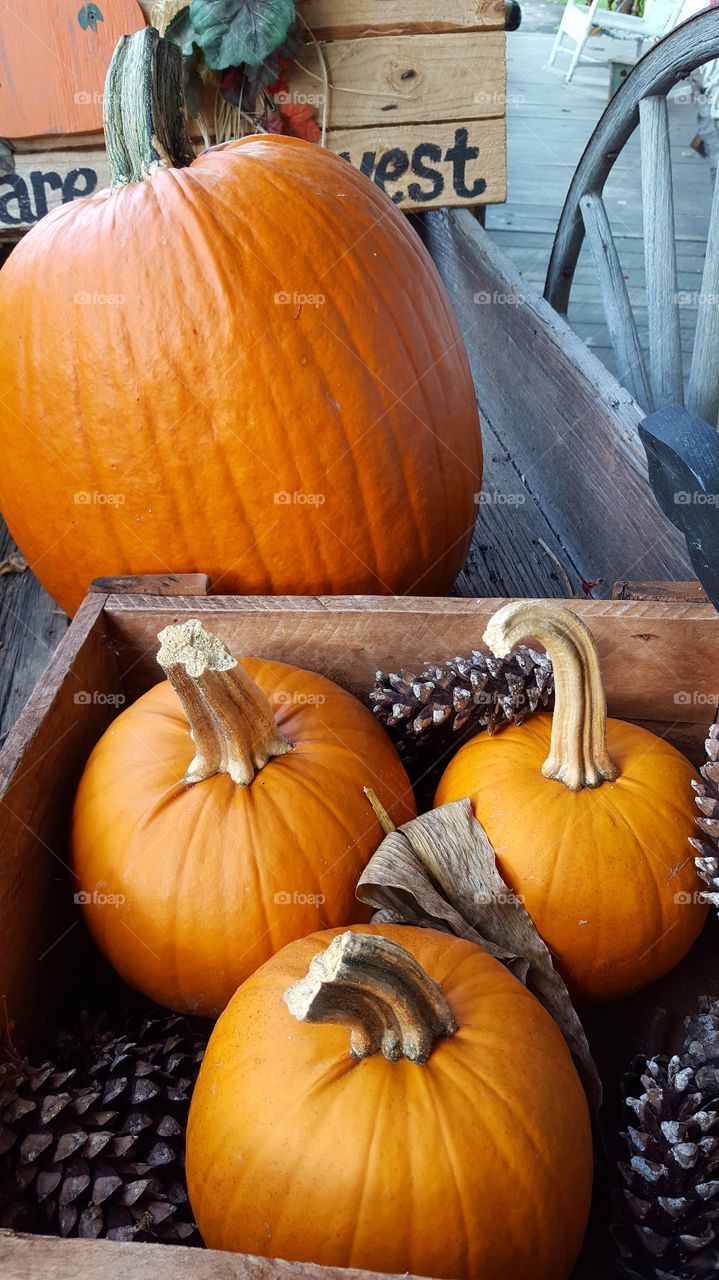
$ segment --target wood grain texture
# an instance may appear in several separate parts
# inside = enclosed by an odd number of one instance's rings
[[[614,584],[612,591],[612,600],[649,600],[671,602],[676,601],[690,603],[709,603],[705,592],[697,581],[681,582],[650,582],[622,581]]]
[[[332,129],[361,128],[380,123],[386,126],[386,117],[391,112],[391,125],[464,121],[505,115],[506,85],[503,32],[483,33],[382,37],[360,40],[338,40],[321,45],[330,81],[330,121]],[[301,51],[288,77],[288,92],[297,101],[314,101],[322,86],[318,79],[322,69],[317,52],[311,45]]]
[[[642,414],[638,406],[551,308],[525,288],[517,269],[465,210],[436,213],[427,219],[425,238],[454,303],[472,367],[479,405],[489,416],[496,433],[528,487],[539,496],[543,512],[584,580],[603,580],[602,592],[608,593],[617,578],[685,578],[692,576],[683,542],[657,508],[646,478],[646,462],[637,429]]]
[[[0,1229],[0,1255],[4,1280],[77,1280],[78,1275],[87,1280],[159,1280],[390,1280],[379,1273],[347,1269],[337,1269],[222,1252],[152,1244],[118,1244],[103,1240],[61,1239],[18,1234]]]
[[[658,409],[673,404],[683,404],[683,376],[678,297],[674,209],[667,101],[665,97],[651,95],[640,103],[642,189],[644,222],[647,306],[649,325],[649,349],[653,408]]]
[[[0,29],[0,136],[11,139],[50,134],[73,136],[102,128],[102,97],[105,75],[110,58],[121,35],[140,29],[144,24],[144,16],[136,0],[114,0],[100,5],[101,20],[87,21],[83,15],[84,5],[76,0],[3,0]]]
[[[579,202],[600,288],[607,324],[615,355],[619,382],[628,389],[640,405],[648,409],[652,408],[652,399],[635,321],[629,299],[626,283],[602,197],[588,193]]]
[[[426,0],[416,0],[411,5],[405,0],[299,0],[298,10],[316,37],[322,39],[362,38],[379,34],[411,34],[500,29],[504,27],[503,0]],[[149,22],[154,0],[139,0],[141,8]]]
[[[211,587],[208,575],[197,573],[191,574],[172,574],[125,576],[93,579],[89,588],[89,593],[116,594],[130,593],[156,596],[185,596],[206,595]]]
[[[74,792],[85,757],[117,709],[117,674],[112,652],[106,644],[101,617],[106,596],[96,595],[86,599],[0,753],[0,934],[3,938],[3,962],[0,968],[0,991],[3,1025],[19,1049],[39,1040],[69,988],[68,972],[72,970],[83,937],[73,899],[73,879],[67,865],[67,825]]]
[[[715,12],[709,9],[698,13],[659,41],[631,72],[605,110],[590,139],[570,184],[557,229],[543,295],[558,312],[566,314],[574,272],[584,236],[584,226],[580,211],[580,198],[589,191],[600,195],[617,159],[639,123],[639,104],[645,97],[667,94],[676,85],[679,69],[684,77],[705,63],[719,57],[719,32]]]
[[[24,573],[8,573],[0,576],[0,747],[20,713],[31,691],[44,671],[60,640],[67,630],[69,619],[46,593],[29,568]],[[4,524],[0,519],[0,562],[17,552],[17,547]]]
[[[715,185],[706,248],[706,254],[699,295],[699,302],[688,391],[686,402],[688,408],[713,426],[719,425],[719,377],[717,369],[717,353],[719,349],[719,168]]]
[[[197,615],[235,654],[278,659],[324,673],[363,699],[373,684],[376,670],[397,670],[398,663],[413,670],[426,659],[440,661],[478,648],[489,617],[505,600],[360,597],[199,597],[192,599],[131,596],[109,596],[104,619],[116,653],[124,690],[131,699],[158,681],[157,632],[168,623]],[[670,732],[675,724],[707,724],[713,719],[712,702],[716,695],[716,645],[719,640],[719,617],[711,604],[587,600],[565,600],[588,624],[598,645],[611,713],[631,719],[662,721]]]

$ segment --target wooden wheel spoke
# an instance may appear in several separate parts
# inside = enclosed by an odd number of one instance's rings
[[[625,281],[603,199],[600,195],[589,193],[580,198],[580,206],[588,241],[599,281],[606,321],[615,355],[619,381],[628,389],[643,408],[651,411],[653,404],[645,364]]]
[[[681,340],[679,315],[673,191],[667,102],[665,96],[650,96],[640,103],[641,164],[644,223],[644,245],[652,394],[655,408],[684,403]]]
[[[712,425],[716,425],[719,412],[719,377],[717,373],[717,354],[719,350],[719,173],[715,185],[698,310],[687,399],[687,408]]]

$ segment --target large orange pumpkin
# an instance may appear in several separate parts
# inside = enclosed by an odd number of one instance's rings
[[[484,638],[498,657],[531,636],[545,645],[554,665],[556,694],[554,716],[542,714],[492,737],[482,733],[465,745],[449,763],[435,796],[435,805],[470,796],[475,814],[492,842],[501,874],[521,898],[575,997],[581,1000],[606,1000],[629,994],[663,975],[681,960],[701,931],[708,909],[700,900],[700,886],[688,841],[694,830],[693,766],[666,741],[635,725],[608,718],[597,656],[588,628],[565,607],[541,601],[505,605],[491,621]]]
[[[476,946],[432,930],[387,926],[321,933],[289,945],[240,988],[213,1031],[192,1099],[187,1136],[188,1192],[200,1230],[209,1247],[333,1266],[467,1280],[568,1280],[581,1243],[589,1207],[592,1172],[591,1139],[586,1100],[563,1037],[541,1005],[506,969]]]
[[[70,612],[77,608],[93,575],[197,571],[209,573],[214,589],[232,593],[447,593],[463,563],[473,531],[481,482],[481,444],[474,388],[462,339],[440,277],[414,229],[385,194],[344,160],[297,138],[257,136],[211,149],[194,160],[181,129],[175,49],[147,29],[122,45],[109,74],[106,105],[109,160],[119,185],[51,213],[23,239],[0,274],[0,452],[0,504],[13,535],[47,590]],[[139,93],[151,77],[155,80],[150,104]],[[138,137],[122,132],[128,117],[134,117]]]
[[[79,785],[72,822],[72,861],[86,921],[98,946],[126,981],[164,1006],[187,1012],[216,1015],[246,977],[287,942],[319,927],[368,918],[354,895],[357,878],[384,835],[362,790],[365,785],[379,792],[398,824],[416,813],[410,785],[390,739],[363,705],[327,679],[282,663],[249,659],[238,665],[221,642],[194,620],[162,631],[159,658],[171,682],[157,685],[120,715],[96,745]]]

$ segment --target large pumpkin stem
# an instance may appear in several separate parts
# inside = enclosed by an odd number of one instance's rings
[[[505,605],[492,617],[484,634],[484,641],[498,658],[505,658],[520,642],[533,638],[541,643],[552,661],[555,685],[555,707],[553,715],[550,753],[542,768],[544,776],[561,782],[571,790],[595,787],[617,778],[618,770],[608,755],[606,739],[606,703],[597,653],[589,630],[579,618],[564,606],[544,601],[527,600]]]
[[[442,988],[431,979],[407,950],[382,936],[347,932],[335,938],[327,949],[313,958],[307,975],[289,988],[283,995],[291,1014],[300,1021],[340,1024],[350,1027],[350,1049],[353,1057],[361,1059],[380,1051],[392,1062],[403,1057],[417,1063],[426,1062],[438,1038],[452,1036],[458,1027]]]
[[[204,780],[220,772],[227,772],[236,784],[247,786],[271,758],[287,754],[293,745],[278,732],[268,698],[231,655],[219,637],[208,632],[196,618],[183,623],[169,626],[159,633],[160,649],[156,658],[180,699],[188,719],[196,753],[183,780],[189,784]]]
[[[194,154],[188,130],[182,78],[182,55],[179,46],[161,38],[154,28],[148,27],[132,35],[121,37],[111,60],[105,83],[103,106],[103,120],[108,157],[113,187],[150,179],[159,168],[182,168],[192,164]]]

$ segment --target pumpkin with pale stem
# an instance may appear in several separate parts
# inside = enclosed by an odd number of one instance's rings
[[[213,1030],[192,1099],[187,1136],[187,1179],[191,1206],[207,1246],[335,1267],[468,1280],[567,1280],[580,1247],[589,1209],[593,1171],[587,1102],[563,1037],[541,1004],[500,964],[475,945],[429,929],[383,926],[321,933],[289,945],[241,987]]]
[[[608,717],[598,658],[590,633],[582,621],[565,607],[537,600],[508,604],[494,615],[483,638],[495,655],[503,658],[520,642],[532,637],[543,645],[553,662],[556,693],[554,715],[540,714],[493,737],[482,733],[463,746],[445,770],[435,797],[436,806],[468,796],[494,848],[502,876],[522,900],[577,1000],[608,1000],[626,995],[662,976],[682,959],[702,929],[708,908],[699,899],[700,886],[688,841],[694,830],[693,767],[673,746],[643,728]]]
[[[89,757],[75,800],[71,838],[72,864],[84,902],[84,917],[98,946],[126,981],[160,1004],[183,1012],[216,1015],[246,977],[287,942],[326,924],[345,924],[368,916],[353,894],[359,874],[384,836],[362,789],[377,790],[398,823],[415,814],[410,784],[392,744],[367,708],[329,680],[283,663],[250,659],[236,663],[220,640],[193,620],[161,631],[158,660],[169,678],[138,699],[112,723]]]
[[[148,29],[121,43],[108,73],[105,102],[108,156],[115,186],[51,212],[22,240],[0,274],[0,507],[16,540],[46,589],[68,612],[77,609],[93,576],[198,571],[208,574],[215,590],[240,594],[447,593],[465,559],[475,522],[483,461],[476,398],[461,334],[438,273],[412,225],[378,187],[340,157],[296,138],[262,135],[215,147],[194,158],[183,116],[180,50]]]

